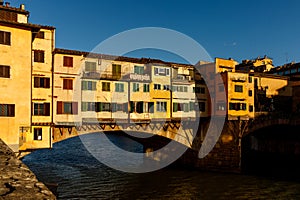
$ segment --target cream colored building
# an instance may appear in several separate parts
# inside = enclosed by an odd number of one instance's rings
[[[54,69],[53,78],[54,76],[53,85],[53,111],[54,117],[53,121],[56,126],[69,127],[67,126],[73,127],[77,123],[81,123],[81,118],[80,114],[81,106],[81,74],[84,57],[84,53],[79,51],[74,51],[62,49],[55,49],[54,54]]]
[[[172,120],[192,120],[196,118],[196,110],[199,110],[195,107],[199,103],[198,101],[196,105],[196,90],[199,91],[197,86],[197,90],[195,86],[194,74],[194,70],[193,66],[180,64],[172,64]],[[200,112],[205,112],[205,103],[201,103],[201,107]]]

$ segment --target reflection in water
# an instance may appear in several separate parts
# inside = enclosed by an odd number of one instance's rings
[[[136,174],[124,173],[107,167],[94,158],[84,147],[79,138],[73,138],[54,145],[54,148],[49,150],[41,150],[34,152],[23,159],[24,163],[30,167],[41,181],[51,183],[58,183],[58,187],[59,199],[164,199],[259,199],[263,198],[274,199],[300,199],[300,182],[280,181],[275,179],[252,176],[203,172],[189,169],[167,168],[152,173]],[[121,147],[137,152],[142,152],[142,146],[126,138],[119,135],[109,135],[110,139]],[[98,134],[91,134],[83,136],[92,141],[94,141]],[[113,152],[109,152],[110,156],[114,156]]]

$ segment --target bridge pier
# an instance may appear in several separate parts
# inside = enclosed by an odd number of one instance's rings
[[[216,132],[218,128],[222,131],[217,142],[211,151],[203,158],[199,159],[199,150],[202,146],[203,138],[205,138],[205,134],[203,134],[203,130],[206,133],[209,122],[201,124],[198,130],[198,133],[195,141],[196,141],[193,149],[188,149],[185,153],[177,162],[177,164],[193,167],[200,169],[212,171],[218,171],[240,173],[241,171],[241,147],[241,141],[243,133],[247,130],[248,122],[239,120],[226,120],[223,127],[216,127]],[[199,148],[195,148],[195,147],[199,145]],[[200,140],[200,145],[198,144]]]

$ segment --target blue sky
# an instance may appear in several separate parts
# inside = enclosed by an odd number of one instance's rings
[[[90,51],[100,42],[116,34],[129,29],[144,27],[161,27],[175,30],[187,35],[202,45],[212,57],[233,58],[240,62],[244,59],[249,59],[266,55],[273,58],[275,66],[294,61],[300,62],[300,1],[296,0],[250,0],[237,1],[225,0],[173,1],[169,0],[133,1],[112,1],[87,0],[83,1],[59,0],[11,0],[12,6],[18,6],[22,2],[31,13],[29,22],[40,24],[56,26],[56,47],[63,48]],[[180,62],[180,58],[168,53],[147,50],[134,52],[129,56],[144,57],[154,57],[166,60]]]

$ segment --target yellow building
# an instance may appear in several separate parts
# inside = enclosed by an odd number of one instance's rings
[[[152,64],[147,64],[152,67],[151,68],[151,75],[152,79],[149,88],[150,86],[150,94],[151,102],[154,102],[153,103],[152,107],[155,108],[150,110],[154,112],[150,114],[152,120],[165,121],[169,121],[171,117],[171,90],[170,92],[171,86],[171,68],[168,64],[160,63],[150,63]]]
[[[0,5],[0,87],[0,136],[3,141],[11,147],[13,151],[17,152],[22,145],[27,142],[26,139],[28,134],[32,134],[31,129],[31,83],[32,41],[34,37],[34,33],[39,31],[41,27],[36,25],[26,24],[29,12],[24,10],[24,7],[18,8],[13,8]]]
[[[32,47],[32,59],[33,57],[32,66],[32,121],[31,134],[27,134],[26,143],[22,147],[23,150],[30,149],[44,148],[48,148],[52,147],[51,139],[52,135],[52,128],[51,126],[53,122],[52,97],[52,53],[54,49],[55,41],[55,28],[48,26],[41,26],[40,31],[33,33],[35,36]]]
[[[224,77],[224,83],[227,96],[227,110],[228,119],[245,119],[254,118],[254,92],[255,94],[254,87],[254,83],[253,76],[251,76],[247,73],[231,72],[225,72],[221,75]],[[217,102],[217,109],[225,109],[222,103],[218,104]],[[219,89],[224,90],[221,86]]]

